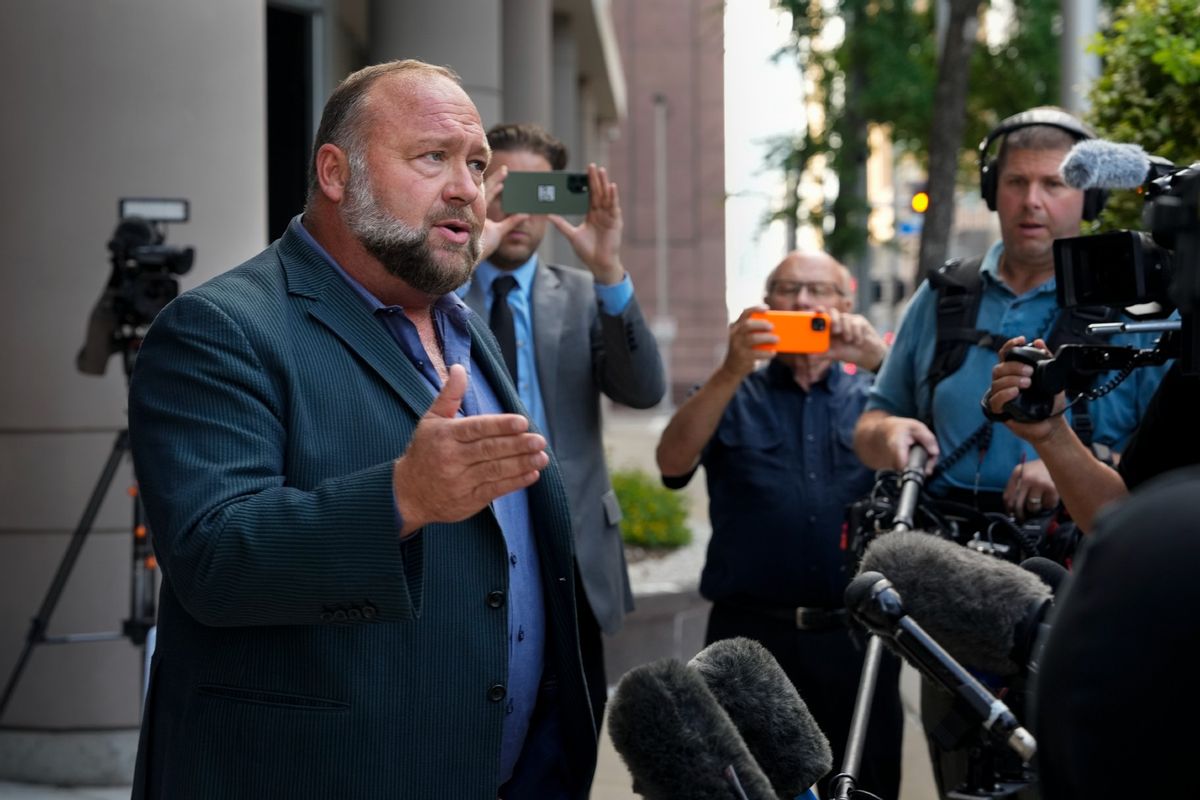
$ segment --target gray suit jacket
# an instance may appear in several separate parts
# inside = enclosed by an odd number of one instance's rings
[[[603,632],[611,634],[619,630],[624,614],[634,608],[619,528],[621,511],[610,483],[604,456],[601,426],[600,394],[633,408],[649,408],[658,403],[664,392],[664,375],[656,341],[647,326],[635,296],[618,317],[600,312],[591,274],[584,270],[540,262],[532,286],[532,308],[536,361],[552,447],[560,463],[570,505],[577,562],[588,601]],[[473,310],[486,319],[485,297],[479,282],[473,282],[464,299]]]

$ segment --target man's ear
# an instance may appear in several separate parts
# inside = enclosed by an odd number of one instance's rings
[[[331,143],[325,143],[318,149],[315,160],[317,182],[323,195],[332,202],[339,203],[345,198],[345,190],[350,178],[350,169],[347,155],[342,149]]]

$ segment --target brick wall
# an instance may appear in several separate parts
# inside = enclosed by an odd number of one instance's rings
[[[728,319],[725,300],[723,3],[718,0],[613,0],[612,12],[628,88],[628,119],[610,147],[610,171],[620,188],[626,219],[624,256],[644,311],[653,320],[657,303],[655,263],[657,226],[655,215],[655,96],[662,93],[667,98],[668,264],[668,295],[670,314],[676,319],[677,333],[672,351],[670,374],[676,400],[710,374],[726,343]]]

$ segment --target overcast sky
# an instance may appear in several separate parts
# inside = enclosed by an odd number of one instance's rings
[[[725,82],[726,244],[727,301],[732,319],[745,307],[761,301],[764,278],[785,253],[785,232],[781,223],[764,230],[761,221],[781,192],[781,176],[764,170],[765,140],[775,135],[795,133],[803,128],[803,89],[794,61],[786,57],[774,65],[769,56],[787,41],[790,25],[788,17],[773,9],[769,0],[730,0],[725,9]]]

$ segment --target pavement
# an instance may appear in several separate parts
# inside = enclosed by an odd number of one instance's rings
[[[630,573],[636,597],[694,591],[703,562],[709,533],[707,521],[707,501],[701,475],[686,490],[690,524],[695,538],[691,544],[665,557],[644,559],[630,564]],[[662,410],[642,412],[608,409],[605,418],[605,443],[610,467],[643,469],[657,475],[652,452],[669,414]],[[937,797],[919,720],[918,675],[905,665],[901,677],[902,697],[906,714],[902,782],[899,800],[933,800]],[[123,800],[130,796],[130,787],[61,787],[37,784],[22,784],[0,781],[0,800]],[[631,777],[605,730],[602,734],[591,800],[635,800]],[[621,675],[610,675],[609,679],[615,684]]]

